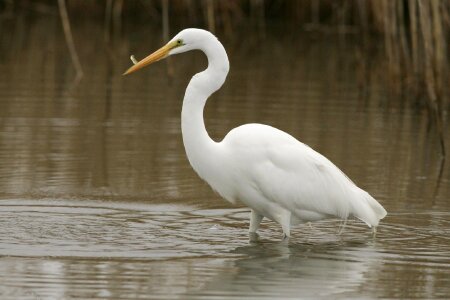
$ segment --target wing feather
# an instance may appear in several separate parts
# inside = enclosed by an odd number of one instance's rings
[[[266,125],[248,124],[237,128],[230,132],[224,140],[231,144],[233,149],[237,151],[236,155],[240,160],[240,164],[246,167],[240,171],[246,173],[248,178],[267,200],[279,205],[301,218],[301,212],[308,212],[317,213],[322,215],[335,216],[346,219],[349,215],[353,215],[363,220],[370,226],[378,224],[379,219],[383,218],[386,213],[383,207],[366,192],[357,187],[341,170],[325,157],[308,146],[300,142],[285,132]]]

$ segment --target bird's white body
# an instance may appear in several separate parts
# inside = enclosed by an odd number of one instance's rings
[[[183,41],[183,46],[173,48],[167,55],[174,54],[196,49],[203,51],[208,59],[208,68],[194,76],[187,87],[182,107],[182,130],[183,140],[189,162],[200,177],[224,198],[233,203],[239,201],[251,208],[250,232],[255,233],[263,217],[267,217],[281,225],[285,236],[290,236],[290,226],[295,224],[335,217],[346,219],[352,215],[362,220],[369,226],[377,226],[379,222],[386,214],[385,209],[366,192],[358,187],[337,167],[325,157],[281,130],[263,124],[247,124],[231,130],[221,142],[215,142],[210,138],[204,125],[203,110],[209,96],[221,87],[229,71],[229,63],[225,50],[220,42],[208,31],[197,29],[186,29],[181,32],[168,44]]]

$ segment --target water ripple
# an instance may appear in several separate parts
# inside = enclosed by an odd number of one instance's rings
[[[294,227],[290,243],[282,242],[280,226],[272,222],[263,221],[259,243],[248,243],[248,209],[197,209],[191,206],[170,204],[154,205],[136,202],[112,202],[108,201],[43,199],[39,200],[5,199],[0,202],[0,266],[8,272],[0,273],[0,294],[3,299],[69,299],[73,295],[86,298],[116,298],[133,299],[137,298],[228,299],[233,297],[262,298],[296,298],[300,289],[304,297],[354,297],[362,287],[370,297],[404,297],[424,295],[424,287],[406,292],[392,286],[387,294],[379,287],[389,285],[386,278],[403,287],[410,281],[396,279],[397,272],[426,272],[443,286],[450,286],[443,276],[449,272],[450,247],[446,230],[450,225],[450,214],[445,212],[392,213],[380,224],[376,239],[365,225],[357,221],[349,221],[342,234],[338,234],[341,222],[331,220]],[[110,282],[121,282],[120,286],[112,287]],[[442,293],[450,291],[446,288]]]

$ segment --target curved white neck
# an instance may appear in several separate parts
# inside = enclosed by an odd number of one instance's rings
[[[205,127],[203,115],[204,107],[209,96],[216,91],[223,85],[229,70],[229,64],[227,55],[225,50],[221,43],[212,35],[208,43],[200,48],[206,55],[208,59],[208,65],[207,69],[193,76],[186,90],[183,102],[181,121],[183,141],[187,156],[190,163],[199,176],[204,179],[208,178],[210,179],[216,177],[210,173],[217,169],[212,166],[217,163],[220,144],[213,141],[209,136]]]

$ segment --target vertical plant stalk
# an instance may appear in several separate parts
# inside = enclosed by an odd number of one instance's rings
[[[410,30],[411,50],[412,63],[413,75],[412,82],[411,86],[413,90],[413,95],[417,95],[418,91],[419,63],[418,42],[417,19],[417,9],[416,0],[409,0],[408,6],[409,8]]]
[[[437,112],[436,110],[437,118],[437,123],[440,139],[443,157],[445,157],[446,152],[444,136],[444,110],[446,102],[446,94],[444,93],[445,71],[444,66],[448,65],[448,62],[445,56],[445,43],[446,39],[444,33],[443,22],[441,16],[443,7],[439,7],[442,2],[436,1],[430,1],[432,21],[432,30],[434,45],[434,51],[433,60],[435,80],[435,88],[437,97],[436,102]]]
[[[384,35],[385,55],[386,55],[388,62],[387,66],[389,75],[392,82],[397,82],[398,78],[398,71],[397,64],[398,62],[396,52],[397,39],[395,34],[396,28],[395,24],[396,22],[394,8],[395,10],[395,2],[388,0],[384,0],[380,2],[380,15],[382,16],[384,28],[383,27]],[[395,84],[390,87],[396,92],[399,92]]]
[[[213,0],[206,0],[207,6],[207,13],[208,29],[213,33],[215,33],[215,19],[214,4]]]
[[[432,29],[434,45],[434,58],[433,62],[435,67],[436,87],[436,92],[440,101],[437,102],[440,112],[443,113],[443,109],[445,106],[444,86],[445,71],[444,66],[448,63],[445,56],[445,41],[446,39],[444,34],[443,21],[441,15],[441,9],[445,9],[443,7],[439,7],[440,2],[436,1],[430,1],[432,16],[433,24]]]
[[[434,67],[433,67],[434,58],[433,47],[433,37],[431,24],[432,18],[430,8],[431,2],[426,2],[419,0],[419,16],[424,46],[425,78],[426,89],[428,93],[429,105],[432,117],[435,123],[441,146],[441,153],[444,158],[446,153],[443,126],[443,120],[441,119],[441,115],[439,111],[439,106],[437,92],[437,86]],[[434,66],[437,68],[440,66]]]
[[[162,34],[163,42],[166,43],[169,41],[169,0],[162,0],[162,13],[163,29]],[[167,72],[167,74],[170,81],[173,77],[174,72],[171,60],[169,58],[166,60]]]
[[[264,0],[250,0],[250,18],[252,22],[252,25],[256,26],[258,35],[259,38],[263,39],[265,36],[265,14],[264,7],[265,5]]]
[[[448,0],[406,0],[402,1],[386,0],[360,0],[369,6],[370,29],[379,32],[384,38],[384,48],[387,61],[386,69],[390,80],[390,89],[397,97],[406,96],[412,97],[417,100],[423,99],[428,111],[429,123],[434,125],[439,140],[442,156],[445,157],[446,151],[444,136],[445,130],[445,112],[448,108],[449,74],[449,50],[448,37],[450,25],[450,5]]]
[[[120,35],[120,34],[122,30],[122,14],[124,2],[124,0],[117,0],[114,2],[113,11],[112,9],[113,21],[113,31],[115,36]]]
[[[311,11],[310,11],[312,19],[312,24],[315,26],[319,26],[320,20],[319,14],[320,10],[320,0],[313,0],[310,7]]]
[[[402,58],[402,64],[403,72],[408,72],[411,68],[411,62],[410,51],[407,40],[406,28],[405,23],[406,25],[405,14],[405,10],[403,2],[397,1],[396,2],[397,6],[398,30],[398,34],[399,34]]]
[[[106,0],[105,12],[104,31],[104,39],[106,43],[109,43],[110,39],[110,29],[112,10],[112,1],[114,0]]]
[[[367,4],[365,0],[358,0],[357,3],[357,7],[360,21],[360,25],[362,28],[362,33],[363,33],[362,37],[364,40],[364,47],[367,47],[368,41],[369,26],[368,15],[368,11]]]
[[[76,77],[75,81],[79,81],[82,78],[83,74],[82,68],[79,59],[74,43],[72,34],[65,0],[58,0],[58,6],[64,32],[66,43],[70,53],[71,59],[76,71]]]

